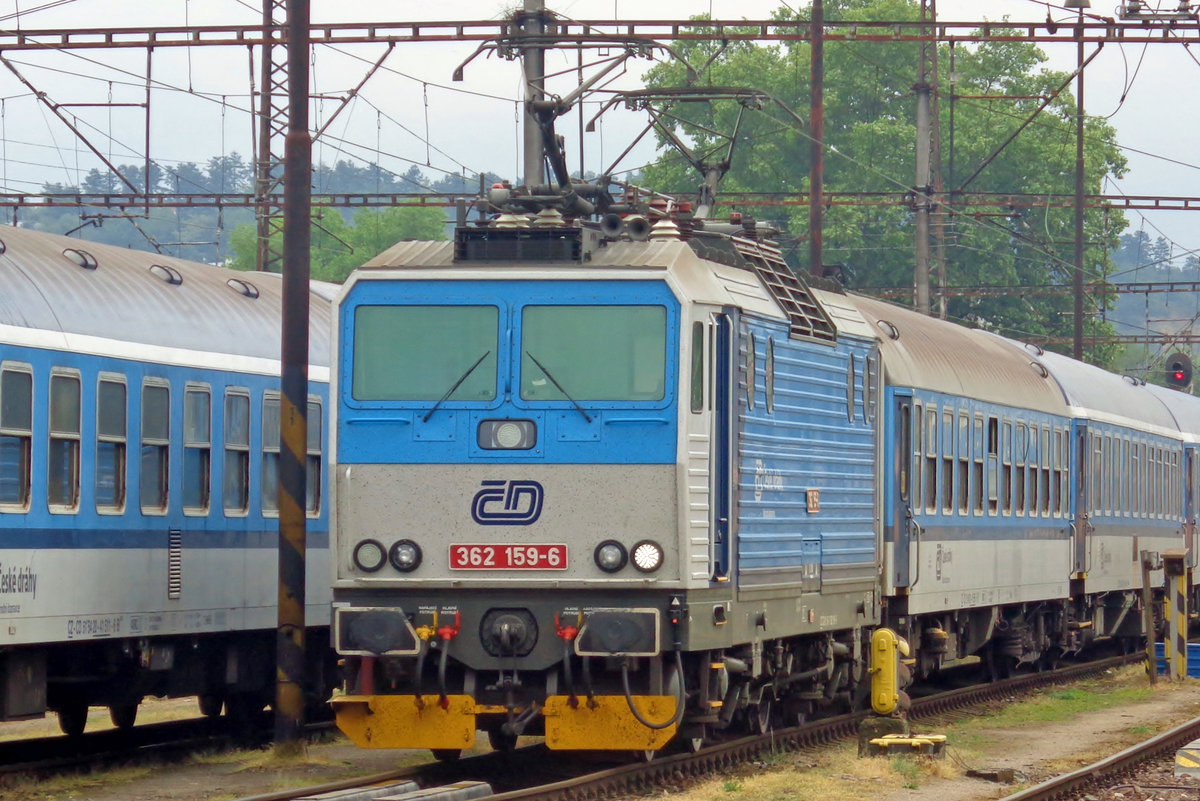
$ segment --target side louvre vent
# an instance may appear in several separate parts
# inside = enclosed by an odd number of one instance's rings
[[[808,286],[789,268],[776,245],[733,236],[732,242],[739,254],[750,264],[776,300],[787,313],[790,320],[790,334],[794,337],[833,342],[836,338],[836,329],[832,321],[816,301]]]
[[[169,531],[168,556],[168,598],[174,600],[181,598],[182,588],[182,530],[174,529]]]

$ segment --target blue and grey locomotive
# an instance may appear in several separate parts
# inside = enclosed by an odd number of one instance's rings
[[[451,757],[485,731],[494,746],[510,747],[520,733],[542,734],[551,749],[654,751],[677,737],[694,746],[726,730],[758,731],[857,703],[863,695],[871,631],[886,624],[909,640],[913,670],[922,675],[970,659],[1000,671],[1070,653],[1096,637],[1140,637],[1138,552],[1193,546],[1200,403],[1009,340],[800,280],[750,224],[724,234],[663,217],[642,241],[540,217],[459,230],[453,243],[401,242],[352,275],[337,302],[333,354],[334,646],[345,659],[345,688],[334,700],[339,725],[362,747],[425,747]]]
[[[89,706],[106,706],[118,727],[132,726],[142,697],[198,695],[205,714],[249,715],[273,698],[277,584],[281,281],[277,275],[244,273],[14,228],[0,230],[0,481],[0,719],[13,720],[56,711],[64,732],[82,732]],[[307,609],[316,700],[329,686],[328,514],[324,487],[330,288],[314,286],[311,306],[314,323],[308,439],[310,540]]]

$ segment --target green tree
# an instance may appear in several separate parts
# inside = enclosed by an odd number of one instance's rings
[[[445,216],[440,208],[406,208],[360,209],[353,215],[353,224],[349,224],[335,211],[315,212],[310,245],[310,274],[313,279],[341,283],[356,268],[397,242],[408,239],[431,240],[445,239]],[[252,225],[240,225],[231,234],[233,256],[231,268],[244,270],[255,270],[257,251],[257,228]],[[277,236],[273,241],[276,249],[281,249],[281,241]]]
[[[1068,74],[1046,69],[1044,53],[1031,43],[995,41],[953,48],[953,85],[949,81],[952,51],[945,45],[938,47],[943,174],[947,191],[961,186],[983,164],[964,191],[1072,195],[1074,186],[1075,108]],[[1000,285],[1015,287],[1007,297],[951,297],[949,317],[1021,339],[1069,338],[1072,330],[1071,295],[1039,296],[1036,306],[1021,296],[1019,286],[1070,283],[1073,260],[1073,210],[1053,203],[1033,209],[968,208],[953,192],[947,193],[946,265],[950,286]],[[920,60],[918,44],[830,40],[825,43],[825,189],[861,193],[905,191],[914,185],[916,132],[914,91]],[[912,286],[915,223],[909,206],[860,203],[828,207],[823,232],[825,264],[841,263],[851,288]],[[723,191],[788,192],[802,199],[809,192],[810,132],[783,113],[745,116]],[[775,45],[730,44],[699,79],[702,84],[757,88],[808,118],[811,50],[807,42],[787,42]],[[678,103],[670,111],[684,121],[676,129],[702,152],[722,145],[711,131],[732,132],[739,107],[729,103]],[[1104,176],[1121,176],[1125,167],[1112,127],[1102,119],[1086,118],[1086,192],[1100,193]],[[1085,280],[1096,280],[1108,271],[1107,259],[1125,225],[1123,215],[1087,211]],[[825,16],[831,20],[919,20],[916,0],[825,0]],[[647,184],[662,191],[693,192],[700,179],[682,159],[670,151],[645,171]],[[647,83],[658,88],[685,84],[685,68],[675,61],[651,69]],[[679,44],[678,51],[695,66],[716,55],[717,43],[699,40]],[[777,222],[798,239],[807,235],[808,209],[801,204]],[[1010,144],[1000,148],[1046,97],[1056,96]],[[1084,336],[1109,332],[1099,315],[1088,315]],[[1115,355],[1112,347],[1089,350],[1089,359],[1105,364]],[[776,19],[796,18],[796,12],[781,8]]]

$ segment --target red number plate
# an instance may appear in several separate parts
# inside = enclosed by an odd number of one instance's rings
[[[534,544],[512,545],[486,544],[452,544],[450,548],[450,568],[457,570],[510,570],[515,569],[562,570],[567,568],[567,546],[563,544]]]

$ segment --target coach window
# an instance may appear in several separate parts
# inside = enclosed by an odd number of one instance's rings
[[[1131,508],[1132,516],[1136,518],[1141,517],[1142,505],[1141,476],[1140,471],[1141,462],[1140,445],[1136,441],[1131,444],[1130,474],[1131,478]]]
[[[247,513],[249,508],[250,417],[250,399],[248,390],[241,388],[228,388],[225,395],[223,485],[223,507],[226,515],[242,515]]]
[[[958,421],[958,463],[958,474],[956,482],[959,513],[965,515],[969,513],[969,502],[970,430],[970,417],[966,411],[960,411]]]
[[[0,373],[0,506],[10,511],[25,511],[29,506],[31,485],[32,403],[32,374],[27,366],[4,366]]]
[[[1019,421],[1016,425],[1016,438],[1014,442],[1014,474],[1013,487],[1015,494],[1014,506],[1016,515],[1025,515],[1027,502],[1026,489],[1026,465],[1029,454],[1029,442],[1026,424]]]
[[[1053,448],[1054,462],[1052,470],[1052,513],[1055,518],[1062,515],[1061,497],[1063,477],[1063,430],[1056,427],[1053,430]]]
[[[926,423],[925,472],[923,481],[925,496],[925,507],[927,512],[932,513],[937,512],[937,461],[938,457],[937,442],[938,419],[936,407],[926,408]]]
[[[955,435],[955,415],[953,409],[943,408],[942,427],[942,502],[944,514],[953,514],[955,506],[955,461],[954,457]]]
[[[1001,507],[1001,514],[1006,516],[1011,514],[1012,508],[1012,477],[1013,473],[1012,456],[1012,445],[1013,425],[1011,421],[1003,420],[1002,435],[1000,443],[1001,453],[1000,485],[999,492]]]
[[[694,322],[692,326],[691,351],[690,408],[692,413],[701,413],[704,408],[704,341],[705,337],[704,324],[700,322]]]
[[[1050,426],[1042,426],[1042,444],[1038,448],[1038,501],[1042,508],[1042,517],[1050,517],[1050,466],[1055,460],[1051,458],[1050,443]]]
[[[321,482],[322,472],[322,407],[320,398],[310,397],[307,407],[306,482],[306,511],[311,518],[320,515]]]
[[[987,422],[987,488],[988,510],[990,515],[998,515],[999,507],[998,497],[999,493],[999,421],[995,416],[989,416]]]
[[[910,505],[912,509],[919,511],[923,503],[922,484],[923,462],[923,406],[918,402],[914,402],[911,415],[912,427],[909,446],[906,457],[909,463],[911,480]]]
[[[49,432],[47,501],[52,511],[63,512],[72,512],[78,509],[80,483],[81,423],[81,392],[79,374],[51,374],[50,385],[50,423]]]
[[[184,451],[183,474],[183,506],[186,514],[203,515],[209,513],[211,489],[211,390],[205,386],[187,386],[184,395]]]
[[[168,503],[170,423],[170,397],[169,386],[164,382],[149,378],[142,388],[140,470],[139,486],[140,506],[145,514],[162,514],[166,512]]]
[[[1042,470],[1042,450],[1038,436],[1038,424],[1030,422],[1030,450],[1025,466],[1025,476],[1028,483],[1028,492],[1026,496],[1027,503],[1026,507],[1031,517],[1037,517],[1039,508],[1042,504],[1042,500],[1038,494],[1038,476]]]
[[[127,387],[123,376],[100,377],[97,388],[97,434],[95,496],[97,511],[104,513],[118,513],[124,510],[126,495],[127,408]]]
[[[278,514],[279,468],[281,437],[281,395],[277,392],[266,392],[263,399],[262,439],[261,443],[262,457],[261,507],[264,514],[273,515]]]
[[[971,495],[971,505],[974,515],[979,516],[983,514],[984,481],[984,419],[982,415],[976,414],[973,421],[972,452],[973,461],[972,466]]]

